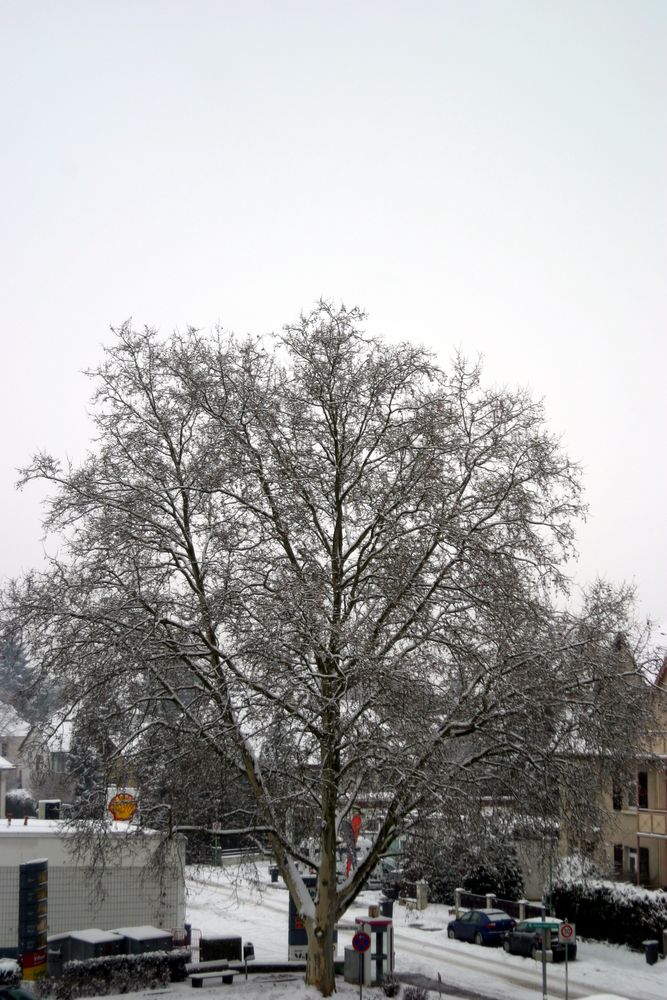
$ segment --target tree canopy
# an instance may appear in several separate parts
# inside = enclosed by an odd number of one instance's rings
[[[142,747],[197,745],[243,775],[257,809],[252,822],[261,827],[309,931],[309,979],[327,995],[333,990],[332,929],[390,843],[419,815],[457,813],[484,794],[511,795],[522,810],[551,773],[585,754],[619,762],[636,744],[637,707],[644,693],[634,662],[611,643],[628,616],[628,594],[598,583],[577,613],[568,608],[565,562],[573,553],[575,523],[583,514],[579,471],[546,428],[543,407],[525,392],[483,386],[481,369],[458,357],[446,371],[422,347],[393,345],[363,333],[363,313],[323,302],[280,335],[262,339],[196,332],[165,337],[121,326],[100,367],[92,372],[94,438],[87,460],[72,466],[39,454],[22,476],[52,483],[45,524],[60,542],[47,570],[33,573],[5,592],[5,621],[20,631],[25,650],[68,689],[71,702],[116,704],[116,751],[140,757]],[[373,805],[377,829],[368,859],[337,882],[336,851],[343,824],[362,800]],[[317,866],[318,894],[312,903],[296,867],[301,862]],[[304,821],[319,841],[315,858],[305,852],[298,833]],[[577,801],[587,798],[577,771]]]

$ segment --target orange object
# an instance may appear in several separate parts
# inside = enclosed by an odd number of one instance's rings
[[[117,793],[110,801],[107,808],[115,820],[120,821],[128,821],[132,819],[136,812],[137,808],[137,802],[135,797],[129,793]]]

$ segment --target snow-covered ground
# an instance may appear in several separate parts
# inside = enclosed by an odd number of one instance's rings
[[[431,905],[420,914],[408,914],[396,905],[394,909],[396,971],[420,973],[435,980],[442,975],[442,996],[448,996],[447,985],[503,1000],[542,1000],[542,965],[526,958],[508,955],[501,949],[479,947],[447,939],[448,907]],[[288,894],[282,882],[271,884],[267,865],[259,866],[257,883],[236,868],[192,870],[188,882],[188,919],[193,927],[207,934],[235,934],[253,943],[257,962],[286,962]],[[576,1000],[591,993],[619,993],[634,1000],[667,1000],[667,961],[648,967],[643,956],[625,948],[579,940],[577,961],[569,964],[569,998]],[[247,1000],[257,997],[286,998],[317,997],[316,991],[306,989],[299,974],[285,982],[274,976],[269,984],[264,976],[242,980],[233,988]],[[350,945],[355,917],[368,913],[368,905],[379,901],[379,892],[365,892],[344,917],[338,940],[338,955],[342,958],[344,946]],[[548,965],[548,997],[565,998],[565,965]],[[337,983],[338,997],[359,996],[359,987]],[[381,990],[364,988],[363,995],[371,1000],[384,996]],[[171,992],[192,996],[185,987],[173,988]],[[223,987],[208,986],[218,992]]]

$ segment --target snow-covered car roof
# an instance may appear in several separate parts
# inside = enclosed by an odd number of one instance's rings
[[[559,924],[563,923],[563,919],[552,916],[545,915],[544,919],[544,923]],[[536,916],[526,917],[519,922],[524,923],[529,923],[542,922],[542,917],[539,915]]]

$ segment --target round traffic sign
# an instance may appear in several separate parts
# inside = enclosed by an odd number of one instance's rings
[[[574,937],[575,930],[574,925],[567,923],[562,923],[559,928],[559,936],[561,940],[566,941],[571,941]]]
[[[370,935],[363,931],[357,931],[353,937],[352,941],[352,945],[355,951],[363,953],[369,949],[371,945],[371,940]]]

